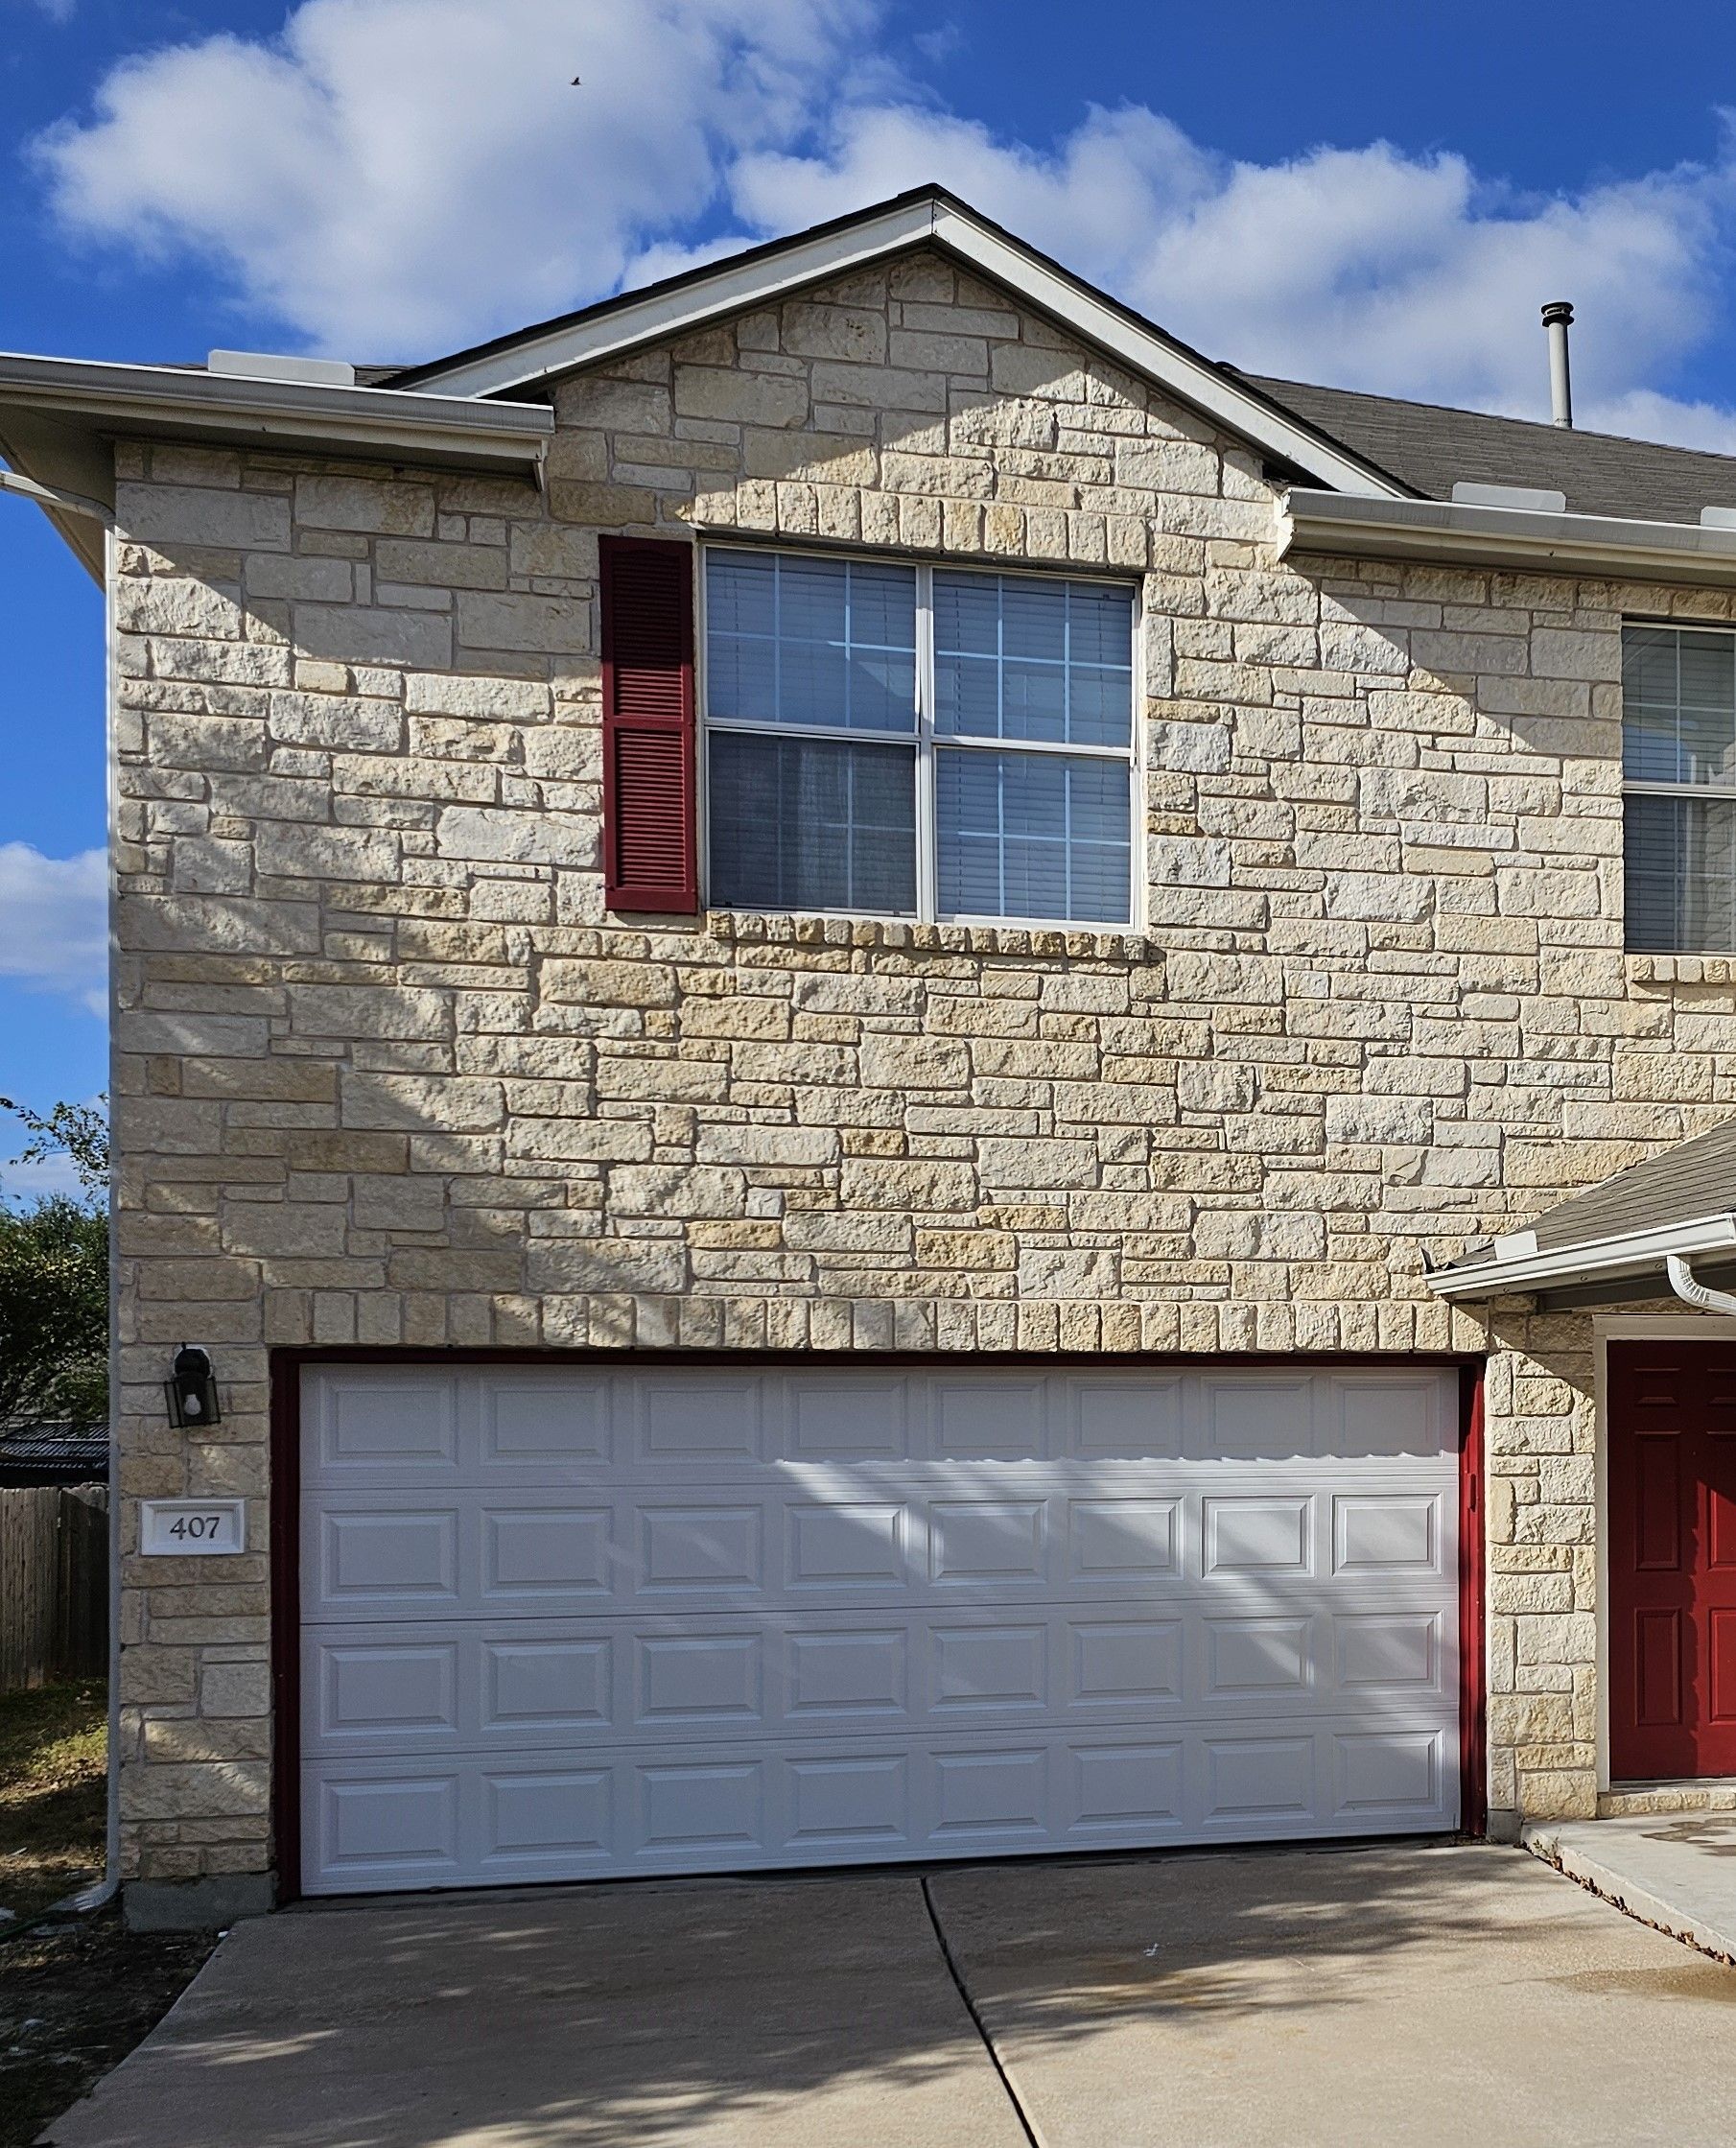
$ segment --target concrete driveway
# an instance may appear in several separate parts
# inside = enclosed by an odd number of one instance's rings
[[[1554,2148],[1736,2138],[1736,2069],[1728,2065],[1736,1973],[1630,1920],[1520,1852],[1463,1845],[1022,1863],[907,1874],[610,1887],[438,1899],[293,1913],[238,1928],[152,2040],[43,2137],[62,2148],[549,2148],[680,2142],[683,2148]]]

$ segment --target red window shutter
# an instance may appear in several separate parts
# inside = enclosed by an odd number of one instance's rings
[[[606,905],[613,910],[692,914],[698,908],[695,812],[696,767],[692,583],[694,550],[686,543],[606,537],[599,544],[603,710],[603,840]]]

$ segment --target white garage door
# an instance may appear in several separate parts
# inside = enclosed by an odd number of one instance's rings
[[[301,1553],[304,1886],[312,1893],[1447,1829],[1457,1824],[1457,1416],[1455,1377],[1434,1368],[998,1369],[963,1360],[957,1368],[325,1369],[304,1376]]]

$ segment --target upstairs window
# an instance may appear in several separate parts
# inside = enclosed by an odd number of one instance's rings
[[[1624,630],[1624,826],[1626,946],[1634,951],[1736,953],[1736,633],[1721,628],[1632,626]]]
[[[714,547],[705,553],[705,699],[710,901],[725,908],[877,914],[932,920],[1129,924],[1132,914],[1135,788],[1132,590],[1115,583]]]

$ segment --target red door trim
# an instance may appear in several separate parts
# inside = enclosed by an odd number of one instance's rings
[[[1724,1778],[1736,1771],[1736,1714],[1728,1690],[1736,1666],[1736,1561],[1729,1542],[1736,1506],[1736,1347],[1722,1336],[1667,1332],[1611,1336],[1607,1345],[1604,1420],[1608,1774],[1613,1783]]]
[[[270,1355],[270,1654],[273,1681],[272,1824],[278,1905],[300,1900],[302,1845],[300,1782],[300,1379],[304,1368],[324,1364],[669,1362],[725,1364],[787,1361],[792,1352],[764,1350],[410,1348],[336,1346],[275,1349]],[[1178,1353],[1004,1352],[984,1354],[1002,1363],[1170,1364],[1192,1367],[1302,1363],[1390,1366],[1396,1361],[1458,1368],[1460,1376],[1460,1633],[1461,1830],[1481,1838],[1487,1829],[1484,1567],[1482,1502],[1484,1362],[1449,1353]],[[806,1361],[836,1365],[957,1363],[958,1353],[820,1351],[802,1354]]]
[[[1482,1362],[1461,1367],[1460,1521],[1459,1525],[1461,1830],[1479,1840],[1486,1834],[1488,1822],[1484,1471],[1485,1376]]]

